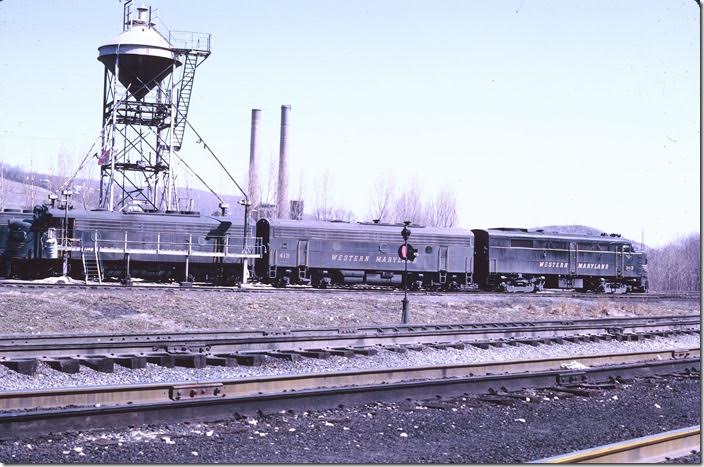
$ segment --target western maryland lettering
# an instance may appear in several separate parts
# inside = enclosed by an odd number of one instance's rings
[[[352,255],[332,254],[332,261],[357,262],[369,262],[370,256],[368,255]]]
[[[566,262],[550,261],[540,261],[539,263],[539,267],[546,268],[566,268],[568,267],[568,263]]]
[[[604,263],[578,263],[578,266],[577,264],[578,269],[585,269],[604,270],[609,269],[609,265]]]
[[[331,254],[332,261],[343,262],[366,263],[402,263],[405,261],[396,255],[376,255],[374,256],[366,255]],[[413,263],[417,261],[417,259],[409,262]]]
[[[609,265],[605,263],[577,263],[577,269],[603,270],[609,269]],[[570,265],[568,262],[550,261],[539,261],[539,267],[544,268],[566,268]]]

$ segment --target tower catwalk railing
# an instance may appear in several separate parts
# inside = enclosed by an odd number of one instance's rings
[[[172,48],[182,59],[182,73],[176,105],[175,123],[173,130],[173,149],[178,152],[182,146],[196,69],[210,54],[210,34],[186,31],[170,31],[168,40]]]

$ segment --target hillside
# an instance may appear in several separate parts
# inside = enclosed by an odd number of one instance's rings
[[[0,178],[0,210],[6,208],[14,208],[31,209],[34,205],[47,202],[50,189],[57,191],[64,181],[62,177],[37,173],[31,174],[13,167],[5,168],[4,178]],[[72,203],[75,208],[93,209],[98,207],[99,191],[99,182],[95,180],[81,179],[76,179],[72,186],[73,194]],[[188,209],[188,199],[192,199],[194,210],[199,211],[204,214],[211,214],[218,210],[219,200],[207,190],[178,188],[179,199],[183,204],[182,209]],[[230,212],[242,215],[243,207],[238,204],[242,197],[233,195],[220,195],[230,206]]]
[[[44,188],[6,179],[0,183],[0,209],[9,208],[14,208],[31,209],[33,205],[42,203],[48,200],[48,196],[50,191]]]

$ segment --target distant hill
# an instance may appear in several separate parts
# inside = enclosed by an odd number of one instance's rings
[[[41,187],[6,179],[0,182],[0,209],[11,208],[31,209],[34,204],[39,204],[48,201],[49,190]]]
[[[34,205],[48,202],[48,196],[52,191],[57,193],[66,179],[59,176],[28,172],[16,167],[5,167],[3,172],[3,176],[0,180],[0,209],[9,208],[31,209]],[[219,200],[207,190],[197,189],[177,188],[178,196],[184,210],[189,208],[188,199],[193,199],[192,203],[194,210],[210,215],[219,210]],[[98,207],[99,195],[99,181],[86,179],[75,179],[72,184],[73,197],[71,202],[75,208],[94,209]],[[234,215],[243,215],[243,208],[239,203],[243,196],[229,195],[220,195],[223,200],[230,205],[229,211]]]

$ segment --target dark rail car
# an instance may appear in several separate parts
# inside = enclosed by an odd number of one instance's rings
[[[264,253],[261,259],[255,261],[255,275],[263,282],[281,286],[289,284],[309,284],[322,288],[332,286],[361,284],[398,286],[402,284],[404,261],[399,258],[398,249],[402,241],[400,234],[402,226],[386,224],[279,220],[262,219],[257,222],[256,236],[262,238]],[[410,225],[412,233],[409,241],[418,251],[418,258],[408,264],[408,284],[413,288],[430,288],[455,289],[472,285],[473,236],[470,230],[430,228]]]
[[[576,289],[580,291],[611,292],[646,292],[648,287],[647,274],[647,258],[644,252],[635,252],[632,243],[615,235],[611,236],[604,234],[598,236],[546,233],[542,231],[529,232],[525,229],[500,228],[484,230],[474,228],[475,244],[475,280],[483,290],[516,291],[538,291],[544,288],[557,289]]]
[[[227,283],[239,282],[242,277],[242,260],[225,254],[229,251],[242,252],[243,225],[241,220],[203,216],[193,212],[171,212],[167,213],[64,210],[44,206],[36,208],[31,219],[13,222],[9,234],[10,239],[4,253],[6,276],[32,279],[62,274],[63,262],[58,253],[58,246],[70,247],[68,254],[69,276],[76,278],[84,278],[87,257],[99,261],[103,276],[123,279],[138,278],[155,281],[194,280]]]

